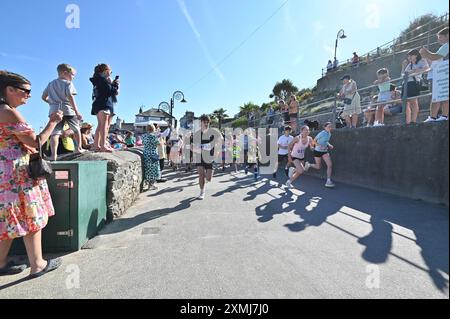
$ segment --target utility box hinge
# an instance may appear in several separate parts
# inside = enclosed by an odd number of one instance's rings
[[[74,232],[73,229],[71,229],[67,231],[57,232],[58,237],[59,236],[63,236],[72,237],[74,236]]]

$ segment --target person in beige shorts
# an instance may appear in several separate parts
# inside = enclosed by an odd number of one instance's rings
[[[347,127],[352,128],[356,128],[358,124],[359,116],[362,112],[361,105],[361,99],[359,94],[357,90],[357,85],[355,81],[351,79],[350,75],[346,75],[341,78],[343,82],[343,87],[339,93],[338,97],[344,100],[344,110],[342,116],[346,121]]]

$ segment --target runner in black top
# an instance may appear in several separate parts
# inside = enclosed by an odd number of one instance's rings
[[[200,118],[201,124],[201,130],[195,133],[194,138],[194,159],[197,163],[197,167],[199,176],[199,183],[201,192],[198,198],[202,201],[205,197],[205,183],[211,182],[213,174],[213,160],[215,155],[220,155],[221,149],[220,147],[215,147],[215,145],[221,145],[221,140],[216,140],[212,130],[209,129],[210,122],[210,118],[206,115],[202,115]],[[209,158],[205,156],[205,152],[209,152]],[[220,139],[220,132],[217,131],[217,137]],[[197,141],[201,141],[201,145],[196,145]]]

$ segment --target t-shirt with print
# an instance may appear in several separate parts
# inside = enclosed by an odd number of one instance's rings
[[[290,135],[289,136],[283,135],[278,139],[278,145],[285,146],[283,147],[288,147],[290,144],[294,139],[294,137]],[[279,148],[278,154],[281,155],[288,155],[289,151],[290,150],[286,149]]]
[[[429,67],[428,63],[425,59],[421,59],[418,63],[413,64],[413,63],[408,64],[408,65],[405,70],[406,71],[414,73],[414,70],[421,69],[425,69]],[[408,79],[408,83],[409,82],[419,81],[422,76],[423,75],[418,75],[414,76],[410,76]]]
[[[44,95],[47,95],[50,107],[49,114],[50,115],[60,110],[62,111],[64,116],[74,116],[76,115],[70,103],[69,97],[77,94],[74,84],[70,81],[69,81],[59,78],[51,82],[50,82],[44,91]]]
[[[315,148],[316,151],[321,152],[327,152],[328,150],[328,144],[330,140],[331,136],[331,133],[328,132],[324,130],[325,131],[320,132],[316,137],[317,144]]]

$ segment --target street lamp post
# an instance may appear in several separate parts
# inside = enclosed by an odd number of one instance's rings
[[[185,99],[184,93],[180,91],[175,91],[173,94],[172,98],[170,99],[170,103],[165,102],[161,102],[158,107],[158,109],[169,110],[170,112],[170,119],[172,125],[173,123],[173,109],[175,106],[175,101],[180,101],[180,103],[187,103],[187,101]]]
[[[335,45],[335,48],[334,61],[336,61],[337,55],[338,40],[340,39],[344,39],[348,37],[345,34],[345,32],[342,28],[337,34]]]

